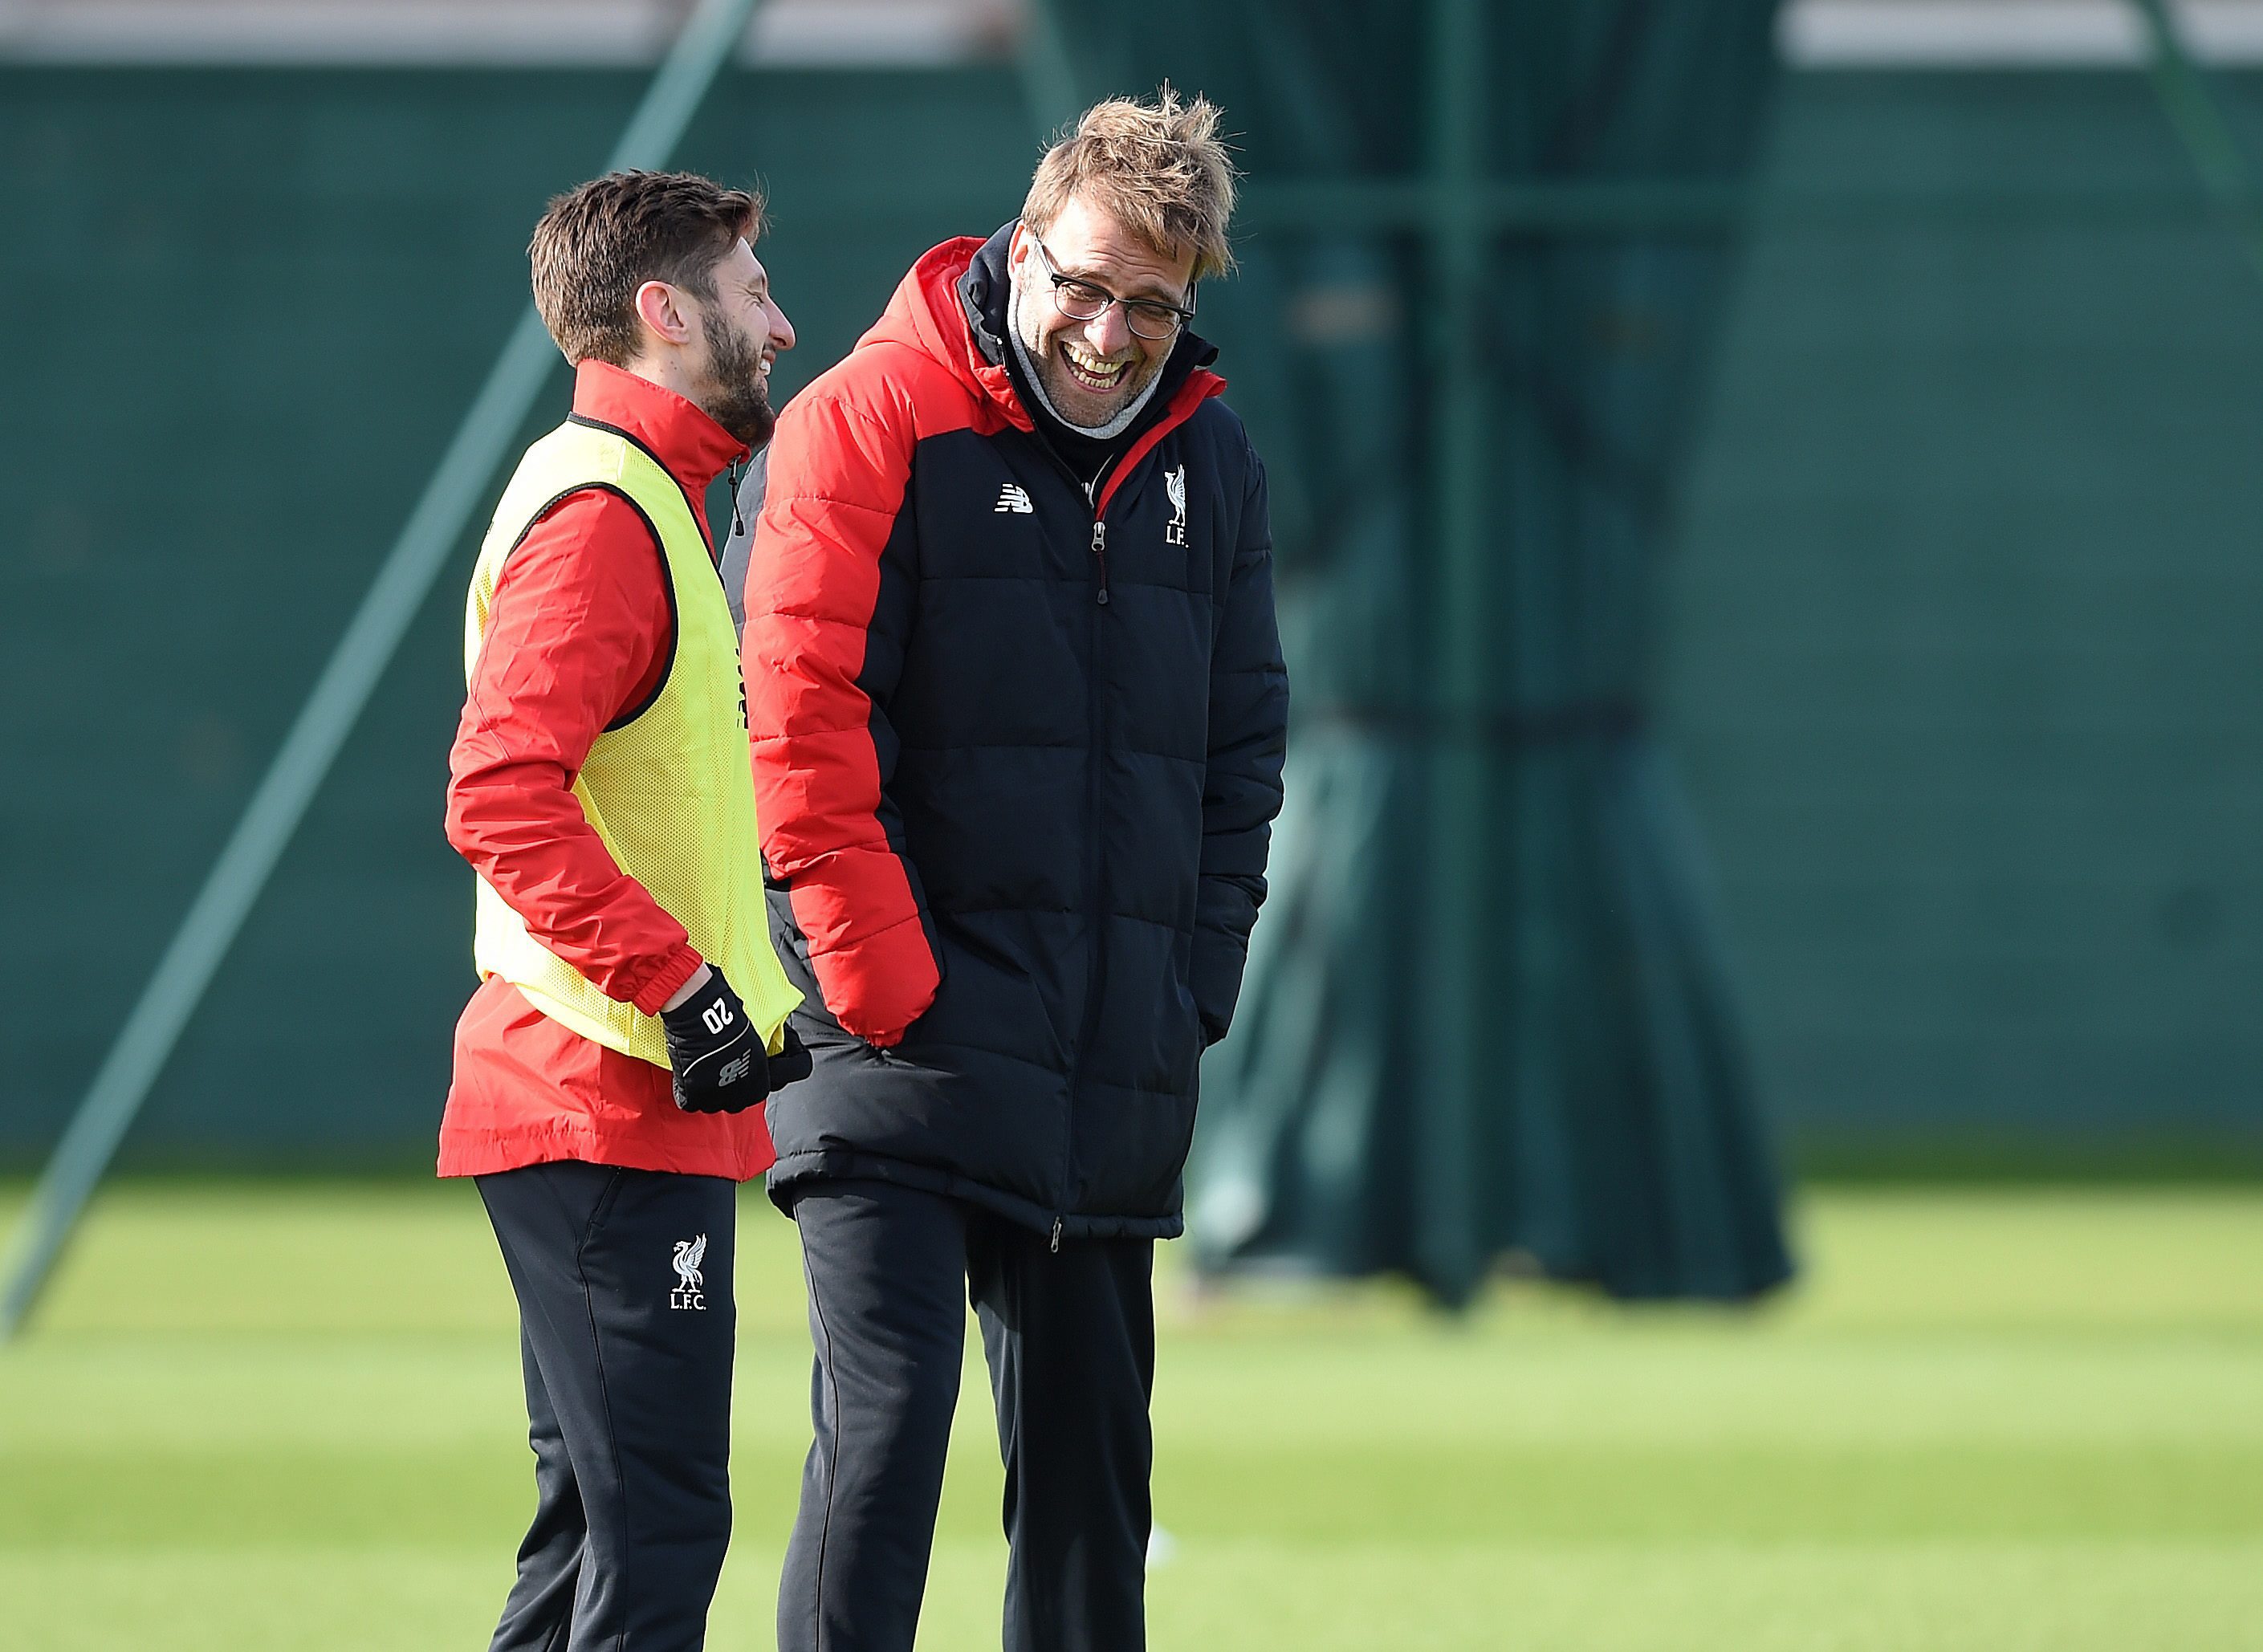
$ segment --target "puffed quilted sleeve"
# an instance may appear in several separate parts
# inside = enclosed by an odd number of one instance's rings
[[[1289,694],[1275,614],[1268,495],[1262,465],[1253,453],[1231,575],[1213,647],[1210,686],[1210,740],[1203,801],[1204,832],[1191,968],[1191,990],[1209,1043],[1225,1036],[1239,995],[1251,931],[1265,893],[1270,824],[1282,805]]]
[[[767,487],[747,567],[742,641],[762,848],[771,876],[784,881],[824,1005],[845,1030],[877,1046],[893,1045],[931,1002],[940,979],[916,873],[903,853],[901,824],[887,797],[899,747],[885,710],[894,689],[909,618],[908,566],[896,541],[915,437],[907,408],[859,404],[850,387],[820,385],[784,410],[768,452]]]

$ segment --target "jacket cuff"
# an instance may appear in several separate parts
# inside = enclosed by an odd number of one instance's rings
[[[1224,1039],[1230,1028],[1240,993],[1247,956],[1246,938],[1232,932],[1198,927],[1194,936],[1189,982],[1202,1026],[1204,1049]]]
[[[648,1016],[659,1015],[662,1006],[698,971],[705,960],[697,950],[686,942],[669,954],[661,968],[637,988],[628,1001],[640,1013]]]
[[[939,973],[921,919],[915,913],[901,921],[832,950],[812,949],[810,962],[827,1008],[845,1031],[877,1048],[889,1048],[900,1042],[908,1028],[931,1006],[939,984]]]

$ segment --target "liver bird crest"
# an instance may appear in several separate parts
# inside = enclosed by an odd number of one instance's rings
[[[701,1266],[707,1244],[707,1236],[703,1233],[692,1240],[675,1242],[673,1266],[679,1277],[682,1290],[696,1293],[704,1290]]]

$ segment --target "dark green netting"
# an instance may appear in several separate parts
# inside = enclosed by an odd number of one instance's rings
[[[1677,787],[1649,731],[1655,580],[1737,225],[1734,211],[1773,77],[1772,0],[1402,5],[1142,0],[1054,11],[1077,93],[1150,89],[1165,76],[1225,105],[1250,177],[1240,279],[1204,293],[1204,328],[1232,345],[1224,366],[1273,474],[1284,631],[1296,696],[1290,793],[1236,1031],[1206,1062],[1204,1128],[1189,1186],[1191,1230],[1207,1266],[1406,1273],[1445,1302],[1464,1302],[1494,1265],[1514,1258],[1625,1297],[1752,1297],[1789,1277],[1775,1169],[1754,1102]]]

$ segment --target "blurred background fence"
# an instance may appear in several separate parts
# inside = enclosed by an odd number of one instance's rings
[[[2192,165],[2141,73],[2034,70],[1792,75],[1771,141],[1766,200],[1732,311],[1672,581],[1666,704],[1720,877],[1767,1088],[1810,1166],[2258,1165],[2263,1118],[2263,288],[2202,197]],[[2263,76],[2219,70],[2216,82],[2252,142]]]
[[[1674,519],[1654,702],[1710,855],[1761,1094],[1799,1166],[1835,1172],[2263,1170],[2263,293],[2164,115],[2128,25],[2051,52],[1873,24],[1925,7],[1796,5],[1779,32],[1788,50]],[[14,764],[0,823],[0,1163],[29,1168],[52,1143],[518,310],[525,234],[546,196],[596,168],[643,83],[635,40],[612,63],[164,62],[83,24],[103,6],[0,10],[0,303],[11,322],[0,419],[0,682]],[[440,786],[459,691],[459,589],[442,582],[156,1091],[124,1160],[148,1165],[410,1166],[429,1160],[454,1015],[469,987],[467,874],[439,838]],[[774,231],[761,250],[802,340],[778,375],[790,390],[842,353],[924,247],[1010,217],[1034,155],[1044,97],[1013,54],[1023,24],[1010,7],[885,67],[756,61],[726,76],[679,153],[682,165],[770,186]],[[2210,72],[2245,142],[2263,142],[2263,82],[2225,25]],[[1222,303],[1223,365],[1264,450],[1267,373]],[[1283,586],[1293,593],[1314,499],[1282,501]],[[1372,322],[1418,348],[1421,290]]]

